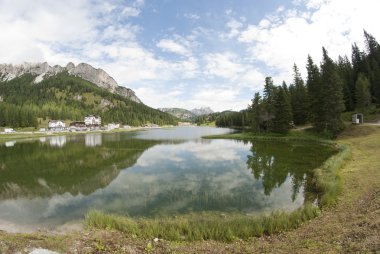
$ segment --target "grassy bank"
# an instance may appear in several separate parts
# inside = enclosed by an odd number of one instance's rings
[[[347,145],[336,145],[338,150],[338,153],[329,158],[321,167],[314,170],[315,188],[319,195],[319,207],[308,203],[304,204],[302,207],[291,213],[277,212],[264,216],[253,216],[238,214],[228,214],[224,216],[209,214],[196,214],[154,219],[146,218],[131,218],[109,214],[105,214],[98,211],[92,211],[87,214],[85,222],[87,228],[92,228],[118,230],[128,235],[148,239],[157,237],[173,241],[179,241],[183,240],[188,241],[206,240],[231,241],[237,239],[247,239],[265,235],[269,235],[299,227],[302,223],[316,217],[319,213],[319,209],[327,207],[335,204],[338,196],[341,192],[342,188],[342,179],[340,171],[346,160],[350,158],[350,151]],[[284,141],[293,140],[313,142],[322,142],[332,145],[331,142],[313,137],[308,134],[281,137],[273,136],[253,136],[249,133],[237,133],[228,135],[212,136],[219,138],[229,138],[246,140],[250,140],[254,139]]]
[[[125,129],[101,130],[89,131],[67,132],[32,132],[18,133],[0,134],[0,142],[4,141],[15,140],[26,139],[30,139],[42,137],[57,136],[70,136],[83,134],[87,134],[108,133],[129,132],[133,131],[146,130],[146,128],[140,127],[131,127],[133,128]],[[172,126],[163,126],[159,128],[172,128]]]
[[[291,213],[279,212],[275,212],[268,216],[262,216],[256,217],[248,215],[238,214],[217,215],[215,214],[199,214],[185,215],[177,217],[166,217],[154,219],[143,218],[137,219],[132,219],[127,217],[107,214],[97,211],[92,211],[88,213],[85,220],[85,224],[87,228],[92,228],[112,230],[117,230],[131,236],[146,239],[152,239],[156,237],[172,241],[184,241],[215,240],[228,242],[238,239],[247,239],[264,235],[269,235],[295,228],[318,215],[319,211],[318,207],[308,204]]]

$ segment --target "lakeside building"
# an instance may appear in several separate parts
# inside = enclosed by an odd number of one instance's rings
[[[59,120],[51,120],[48,122],[48,126],[49,130],[56,131],[60,131],[65,130],[66,126],[64,122],[65,121]]]
[[[120,128],[120,124],[112,123],[110,123],[106,126],[107,130],[111,130],[118,129]]]
[[[4,128],[4,133],[12,133],[17,132],[12,128]]]
[[[91,115],[87,115],[86,117],[85,115],[84,122],[86,126],[95,126],[100,127],[101,125],[101,117],[99,116]]]
[[[77,121],[73,121],[75,122],[71,122],[70,125],[69,130],[72,131],[86,131],[87,129],[85,122]]]

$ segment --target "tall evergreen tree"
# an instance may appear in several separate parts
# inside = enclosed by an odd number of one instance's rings
[[[342,82],[338,74],[336,65],[333,61],[329,56],[325,48],[323,48],[323,59],[321,65],[321,86],[320,107],[324,109],[321,112],[321,117],[323,125],[318,125],[324,128],[319,131],[324,131],[330,133],[334,136],[340,131],[344,128],[344,124],[341,118],[341,114],[345,108],[343,99]]]
[[[369,69],[367,75],[368,78],[370,83],[370,89],[373,96],[373,98],[372,96],[374,102],[380,104],[380,75],[379,71],[380,63],[380,46],[379,44],[373,36],[368,33],[364,30],[365,42],[367,51],[366,60],[367,64],[368,62]]]
[[[371,101],[370,86],[369,80],[364,75],[360,73],[357,81],[356,82],[355,97],[356,95],[356,109],[361,110],[362,110],[370,105]]]
[[[378,57],[380,56],[379,53],[380,53],[379,50],[380,46],[379,44],[373,36],[366,31],[364,29],[364,34],[366,46],[368,54],[369,54],[375,58],[378,63],[380,60]]]
[[[309,100],[309,121],[318,129],[322,129],[322,126],[319,126],[322,124],[321,111],[321,99],[322,94],[321,87],[321,77],[319,69],[317,65],[313,61],[310,55],[308,55],[307,64],[307,88]]]
[[[263,109],[265,112],[264,118],[266,130],[271,131],[273,126],[273,122],[275,107],[275,101],[277,89],[274,85],[271,77],[266,77],[265,82],[263,94]]]
[[[372,70],[372,79],[371,77],[372,85],[372,94],[373,102],[379,105],[380,105],[380,69],[378,65],[377,66],[376,64]]]
[[[250,123],[252,130],[256,132],[260,132],[261,128],[261,118],[263,113],[262,108],[262,99],[259,93],[257,92],[256,92],[253,99],[252,98],[252,103],[249,107],[250,119]]]
[[[293,69],[293,84],[291,85],[289,90],[290,92],[291,103],[293,116],[293,120],[296,125],[303,124],[305,124],[307,120],[308,112],[308,102],[307,91],[305,85],[298,68],[296,64],[294,64]]]
[[[283,81],[282,86],[283,89],[287,96],[290,97],[290,94],[289,89],[285,81]]]
[[[284,90],[280,85],[277,90],[277,92],[275,102],[275,117],[273,120],[273,131],[280,133],[285,133],[289,131],[291,127],[292,115],[290,102]]]
[[[355,103],[355,84],[353,76],[353,69],[351,63],[348,59],[347,56],[343,57],[339,56],[338,61],[338,72],[343,82],[343,90],[345,106],[346,110],[350,111],[354,109]]]

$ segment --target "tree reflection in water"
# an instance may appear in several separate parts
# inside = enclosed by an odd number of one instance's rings
[[[292,180],[292,200],[294,201],[302,186],[306,190],[312,190],[313,187],[312,170],[320,166],[333,152],[333,147],[326,147],[326,149],[321,149],[321,145],[310,142],[306,142],[264,141],[253,142],[250,150],[252,154],[248,155],[247,166],[251,171],[256,180],[261,180],[264,190],[265,195],[270,195],[273,189],[282,185],[289,176]],[[304,197],[307,200],[314,199],[310,193]]]

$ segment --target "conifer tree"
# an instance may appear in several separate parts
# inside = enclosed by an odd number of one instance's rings
[[[293,84],[291,85],[289,90],[290,92],[291,103],[293,116],[293,120],[296,125],[302,124],[306,123],[307,119],[308,111],[308,104],[307,91],[305,85],[298,68],[296,64],[294,64],[293,69]]]
[[[336,66],[332,59],[329,57],[327,52],[325,48],[323,48],[323,59],[321,65],[321,94],[319,97],[320,101],[321,115],[322,125],[319,126],[323,128],[319,131],[330,133],[333,137],[338,133],[344,128],[344,124],[341,118],[341,114],[345,108],[344,107],[343,95],[342,86],[342,82],[338,74]]]
[[[370,84],[370,89],[373,96],[373,101],[378,104],[380,104],[380,75],[379,71],[380,61],[380,46],[379,44],[373,36],[368,33],[364,30],[365,42],[367,51],[366,60],[366,61],[369,67],[367,76],[369,80]]]
[[[347,56],[343,57],[339,56],[338,61],[338,72],[343,82],[343,90],[345,106],[346,110],[350,111],[354,109],[355,101],[355,84],[353,76],[353,69],[351,63],[348,59]]]
[[[252,98],[252,103],[249,108],[251,123],[252,130],[256,132],[260,132],[261,128],[261,117],[263,112],[262,111],[262,100],[260,94],[257,92],[256,92],[253,99]]]
[[[371,96],[369,86],[370,88],[370,84],[368,79],[361,73],[360,73],[357,81],[356,82],[355,90],[356,102],[356,109],[361,110],[362,110],[370,105],[371,101]]]
[[[266,130],[271,131],[273,126],[273,122],[275,107],[276,90],[277,90],[273,83],[273,81],[271,77],[266,77],[265,82],[263,94],[263,109],[265,112],[264,118]]]
[[[321,124],[322,124],[320,103],[321,99],[321,78],[319,69],[317,65],[315,65],[310,55],[308,55],[307,64],[307,88],[309,100],[309,120],[317,130],[322,129]]]
[[[292,115],[290,102],[284,90],[280,85],[277,89],[277,92],[275,102],[275,117],[273,120],[273,131],[280,133],[285,133],[289,131],[291,127]]]

